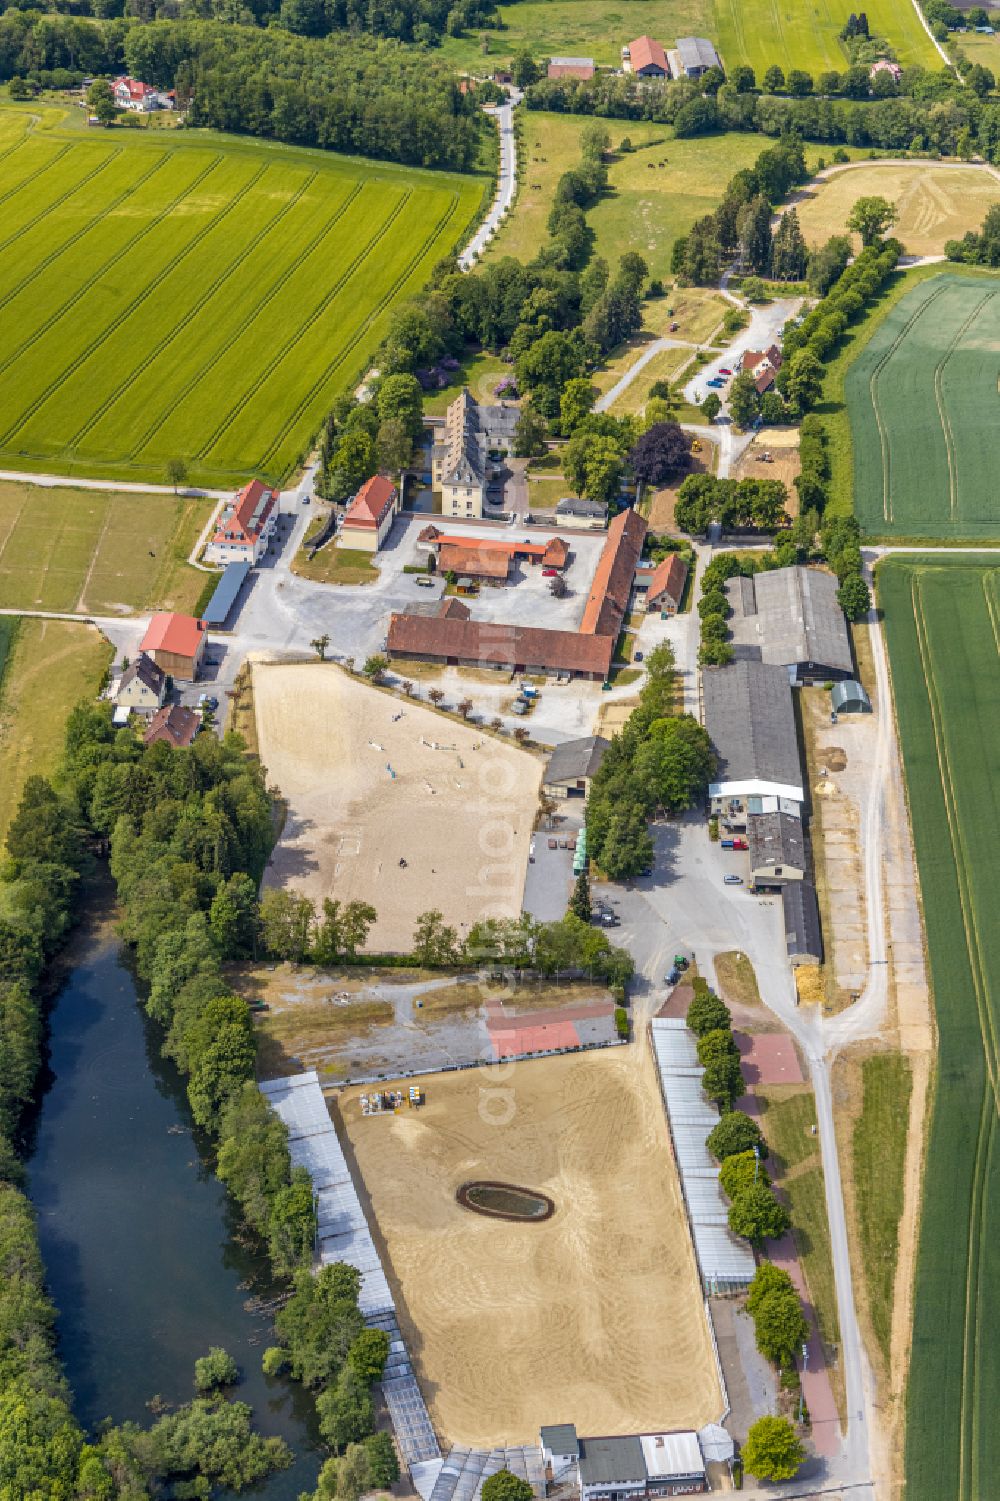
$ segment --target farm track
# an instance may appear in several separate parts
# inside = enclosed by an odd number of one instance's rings
[[[0,435],[0,445],[6,446],[18,429],[28,423],[57,390],[77,371],[152,294],[158,287],[197,247],[205,237],[237,208],[249,191],[264,176],[269,164],[263,163],[252,177],[208,223],[199,230],[185,248],[154,277],[100,333],[97,337],[76,356],[30,404],[10,427]]]
[[[35,264],[29,272],[0,298],[0,310],[4,307],[41,275],[56,261],[142,187],[161,169],[167,159],[166,157],[155,163],[138,179],[130,184],[99,213],[78,231]]]
[[[281,290],[349,210],[362,190],[363,184],[357,183],[331,218],[320,228],[307,245],[289,264],[271,289],[247,316],[201,370],[192,385],[184,387],[175,398],[143,433],[128,455],[130,460],[135,460],[195,387],[209,375]]]
[[[446,211],[405,270],[368,316],[364,324],[341,350],[336,359],[327,366],[323,374],[314,384],[295,412],[288,418],[278,437],[260,462],[262,466],[266,466],[300,414],[326,382],[330,380],[361,340],[368,327],[383,311],[423,256],[434,239],[441,235],[455,214],[459,201],[458,196],[454,195]]]
[[[348,267],[314,307],[244,394],[233,406],[197,452],[196,457],[201,458],[214,447],[231,424],[249,403],[286,356],[301,340],[376,247],[384,238],[411,198],[411,192],[407,191],[401,197],[377,232],[355,256]]]
[[[192,322],[226,282],[247,262],[251,255],[261,251],[261,238],[252,238],[239,254],[224,267],[177,323],[167,337],[158,343],[158,353],[163,354],[181,334],[189,330]],[[118,401],[133,381],[137,372],[133,368],[68,441],[66,446],[72,451]],[[267,227],[264,238],[270,235],[277,226],[298,203],[319,174],[313,172],[288,199]],[[127,457],[133,458],[134,448]]]
[[[210,174],[224,159],[221,154],[214,156],[198,176],[179,193],[140,231],[109,259],[96,268],[86,281],[37,328],[9,353],[6,358],[0,361],[0,374],[4,373],[27,349],[54,326],[62,317],[82,299],[107,272],[134,249],[137,244],[167,219],[184,198],[196,191]]]

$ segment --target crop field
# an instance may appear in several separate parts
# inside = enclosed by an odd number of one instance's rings
[[[521,3],[499,6],[504,30],[444,39],[442,53],[462,66],[482,67],[480,36],[486,37],[490,59],[507,60],[526,47],[537,59],[554,54],[591,55],[598,64],[619,66],[621,46],[642,34],[650,34],[671,47],[678,36],[694,34],[713,39],[727,68],[748,61],[761,77],[770,63],[817,73],[826,69],[843,71],[849,62],[838,38],[851,8],[848,0],[695,0],[618,0],[611,11],[597,0],[525,0]],[[875,0],[867,7],[872,33],[887,37],[901,63],[940,68],[941,60],[921,26],[910,0]]]
[[[1000,817],[995,781],[995,748],[1000,738],[1000,572],[995,565],[970,556],[928,560],[893,558],[879,567],[877,594],[885,615],[896,708],[921,887],[938,1031],[938,1070],[927,1148],[914,1297],[914,1323],[907,1406],[905,1490],[909,1501],[976,1501],[992,1494],[1000,1459],[1000,1348],[994,1336],[1000,1305],[1000,1138],[998,1112],[1000,1001],[1000,914],[995,893]]]
[[[847,371],[844,389],[853,445],[855,507],[862,526],[869,534],[929,538],[989,538],[1000,536],[1000,502],[997,498],[992,450],[986,435],[994,429],[998,415],[1000,356],[1000,278],[965,279],[944,274],[920,284],[893,307]]]
[[[31,131],[26,114],[0,113],[0,308],[5,334],[0,360],[0,461],[9,467],[163,480],[169,460],[183,458],[193,480],[227,486],[254,471],[278,480],[303,452],[335,394],[354,378],[380,337],[394,301],[421,286],[433,262],[459,240],[481,196],[481,180],[410,171],[223,137],[144,132]]]
[[[979,227],[991,204],[1000,198],[1000,176],[991,167],[922,164],[905,165],[866,163],[845,167],[796,194],[796,210],[809,245],[822,244],[830,235],[843,233],[849,212],[857,199],[865,195],[882,195],[895,205],[898,217],[891,233],[901,241],[907,254],[923,256],[942,253],[948,239],[959,239],[971,227]],[[855,251],[861,248],[860,236],[854,236]]]
[[[0,607],[115,614],[150,608],[192,610],[205,585],[206,575],[190,567],[186,561],[216,502],[207,499],[63,488],[57,489],[0,481]]]

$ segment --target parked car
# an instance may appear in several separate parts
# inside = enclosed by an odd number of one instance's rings
[[[636,651],[633,655],[633,661],[637,663],[642,662],[644,658],[644,653],[641,651]]]
[[[728,377],[732,375],[732,370],[727,367],[720,367],[719,374],[722,376]]]
[[[726,381],[721,377],[716,377],[708,380],[706,383],[709,387],[718,389],[724,386]]]
[[[416,577],[416,585],[419,587],[433,587],[435,581],[429,576],[424,575]]]
[[[213,711],[218,708],[218,698],[205,692],[199,695],[198,704],[199,708],[206,708]]]
[[[545,567],[542,571],[542,576],[549,578],[557,576],[557,570],[553,567]]]
[[[670,985],[676,985],[680,977],[680,971],[673,967],[666,978],[666,983]]]
[[[720,841],[721,848],[727,850],[731,850],[735,848],[735,842],[733,838],[725,838]]]
[[[733,841],[733,849],[738,850],[747,851],[749,847],[747,840],[741,837],[735,837]]]
[[[730,885],[744,885],[743,878],[735,874],[730,873],[725,875],[723,879],[725,884]]]

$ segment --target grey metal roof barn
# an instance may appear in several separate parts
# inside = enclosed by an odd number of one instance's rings
[[[641,1440],[637,1435],[581,1439],[579,1466],[581,1482],[585,1485],[600,1485],[617,1481],[623,1483],[646,1483],[647,1471]]]
[[[747,815],[747,838],[749,846],[749,865],[753,874],[765,869],[780,870],[785,873],[800,876],[805,869],[805,849],[802,823],[798,816],[785,812],[776,811]]]
[[[704,721],[720,763],[711,790],[731,784],[759,782],[786,789],[784,795],[802,800],[802,776],[790,684],[785,670],[755,661],[740,661],[723,668],[709,669],[703,673]]]
[[[855,679],[834,683],[831,695],[831,709],[839,713],[872,713],[872,705],[869,697],[863,686]]]
[[[563,497],[557,503],[554,513],[557,519],[561,516],[571,516],[591,519],[602,522],[606,522],[608,513],[608,503],[575,497]]]
[[[651,1035],[665,1109],[696,1255],[705,1291],[713,1293],[745,1289],[755,1273],[755,1260],[751,1247],[728,1229],[728,1206],[720,1185],[718,1167],[707,1147],[707,1139],[719,1119],[718,1113],[701,1091],[702,1067],[691,1067],[690,1058],[696,1055],[694,1038],[682,1019],[657,1017],[651,1023]]]
[[[785,666],[795,681],[852,676],[853,664],[846,620],[837,599],[838,584],[835,575],[813,568],[795,566],[757,574],[751,579],[729,580],[724,588],[732,611],[728,626],[741,656],[750,648],[758,648],[763,663]]]
[[[784,885],[781,893],[787,952],[791,963],[821,962],[823,957],[823,944],[818,905],[814,886],[810,881],[805,880]]]
[[[575,1423],[542,1426],[540,1430],[540,1437],[543,1447],[558,1455],[579,1455],[579,1441]]]
[[[608,740],[600,736],[593,735],[564,742],[554,749],[547,763],[544,779],[545,784],[551,784],[590,778],[595,775],[610,745]]]
[[[245,582],[251,571],[251,565],[246,562],[233,562],[226,566],[203,614],[203,618],[208,626],[218,629],[224,628]]]
[[[676,40],[676,49],[679,54],[685,73],[689,76],[696,76],[710,68],[721,66],[718,53],[710,41],[700,37],[681,37]]]

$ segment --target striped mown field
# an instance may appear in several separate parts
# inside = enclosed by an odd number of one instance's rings
[[[878,594],[885,616],[894,692],[921,886],[938,1031],[938,1071],[927,1148],[915,1290],[913,1341],[908,1383],[905,1490],[908,1501],[983,1501],[995,1494],[1000,1467],[1000,1346],[995,1337],[1000,1301],[1000,918],[995,889],[1000,820],[995,771],[1000,728],[1000,567],[968,555],[929,561],[893,557],[878,568]]]
[[[869,535],[920,538],[991,538],[1000,536],[1000,509],[995,480],[995,463],[989,438],[1000,415],[1000,278],[966,279],[944,273],[918,285],[890,311],[846,373],[845,394],[853,444],[855,511]]]
[[[5,335],[0,355],[0,465],[15,468],[163,481],[169,459],[182,458],[195,480],[227,486],[254,470],[277,481],[286,473],[314,435],[334,396],[354,379],[379,340],[394,302],[420,288],[435,261],[459,241],[482,196],[482,179],[391,168],[317,152],[192,133],[32,129],[27,114],[5,110],[0,115],[0,313]]]
[[[798,68],[815,75],[828,69],[843,73],[849,61],[838,37],[853,7],[849,0],[713,0],[714,30],[705,33],[714,39],[727,69],[738,63],[750,63],[760,81],[768,66],[777,63],[786,72]],[[864,7],[872,34],[886,38],[900,63],[936,69],[943,65],[910,0],[873,0]]]

